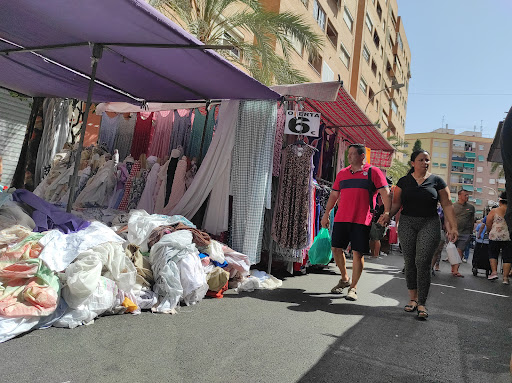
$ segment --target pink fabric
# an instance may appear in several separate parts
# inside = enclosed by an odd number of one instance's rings
[[[148,150],[148,155],[151,156],[152,155],[161,158],[163,158],[169,154],[170,137],[172,132],[173,116],[174,114],[170,112],[155,112],[155,123],[153,137],[151,141],[151,144]]]
[[[186,180],[185,180],[188,164],[187,157],[183,156],[183,158],[177,164],[172,185],[171,193],[167,204],[164,209],[164,214],[170,215],[172,210],[178,203],[183,196],[186,190]]]

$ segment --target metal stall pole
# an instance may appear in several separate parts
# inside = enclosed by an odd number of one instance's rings
[[[204,143],[208,121],[209,115],[209,108],[211,104],[211,100],[207,100],[205,107],[206,107],[206,115],[205,122],[203,128],[202,136],[199,154],[198,163],[198,168],[199,168],[202,162],[202,155],[204,144]]]
[[[82,125],[80,132],[80,139],[78,148],[75,154],[75,161],[73,175],[71,176],[69,181],[70,185],[70,191],[66,211],[71,213],[72,206],[75,199],[75,194],[81,155],[83,148],[83,146],[87,124],[88,116],[91,104],[92,97],[92,93],[95,83],[96,72],[98,63],[102,56],[104,46],[100,44],[92,44],[92,48],[91,65],[92,67],[85,110]]]

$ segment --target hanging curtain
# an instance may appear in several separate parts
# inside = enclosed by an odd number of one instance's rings
[[[233,199],[232,236],[232,244],[234,249],[248,256],[252,265],[260,262],[261,243],[263,231],[264,213],[264,207],[267,201],[271,184],[271,176],[277,115],[277,103],[273,101],[261,101],[241,101],[232,160],[231,183]]]

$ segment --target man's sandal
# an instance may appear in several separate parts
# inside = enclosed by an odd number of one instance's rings
[[[419,303],[415,300],[411,300],[409,301],[414,302],[417,304],[415,305],[410,305],[412,304],[405,305],[404,310],[404,311],[408,312],[412,312],[416,311],[418,304]]]
[[[426,309],[426,307],[424,310],[418,309],[418,311],[417,315],[418,319],[426,320],[428,317],[428,313]]]

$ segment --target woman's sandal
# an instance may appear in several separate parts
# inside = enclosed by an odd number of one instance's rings
[[[451,274],[455,277],[465,278],[464,277],[464,275],[463,275],[458,272],[454,273]]]
[[[414,302],[417,304],[415,305],[411,305],[409,304],[404,306],[404,311],[408,312],[412,312],[416,311],[418,305],[416,300],[411,300],[409,301]]]
[[[418,319],[426,320],[428,317],[428,313],[425,307],[424,310],[418,309],[417,315]]]

